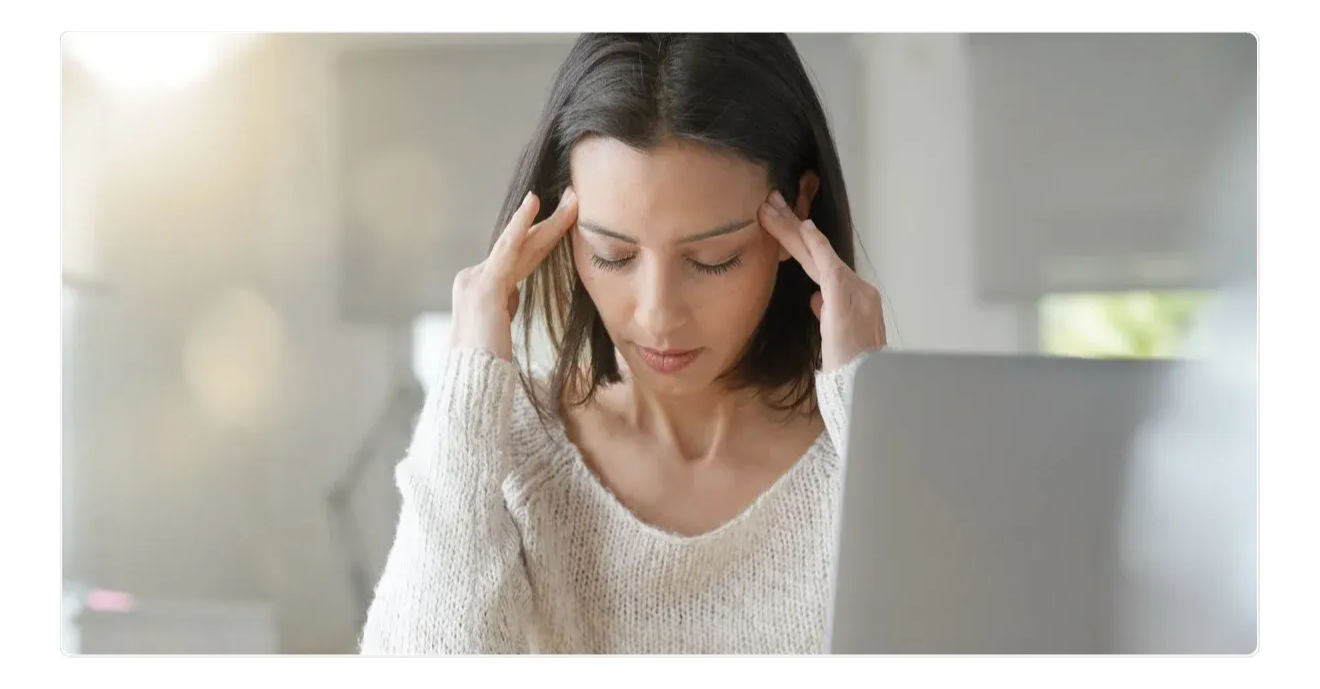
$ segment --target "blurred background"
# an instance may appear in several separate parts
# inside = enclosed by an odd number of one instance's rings
[[[352,653],[372,588],[390,544],[398,505],[392,477],[434,366],[443,358],[452,275],[482,258],[505,188],[573,34],[71,34],[63,37],[63,530],[66,653]],[[1254,288],[1255,234],[1233,243],[1223,217],[1255,219],[1254,205],[1221,214],[1225,200],[1255,203],[1255,187],[1224,197],[1225,171],[1255,170],[1256,42],[1251,35],[875,35],[793,35],[833,120],[862,244],[860,272],[884,291],[891,346],[902,349],[1098,357],[1187,357],[1191,328],[1217,289],[1249,264]]]

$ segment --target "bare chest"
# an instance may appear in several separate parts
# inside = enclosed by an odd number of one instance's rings
[[[688,537],[713,532],[756,506],[757,501],[789,473],[822,432],[812,424],[797,427],[764,434],[764,442],[749,441],[741,443],[726,454],[697,461],[684,461],[663,446],[636,435],[585,426],[574,441],[590,469],[621,505],[637,519],[654,528]]]

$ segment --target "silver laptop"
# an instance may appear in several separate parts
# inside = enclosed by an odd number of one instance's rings
[[[1150,361],[1113,361],[883,352],[871,356],[858,371],[853,387],[833,607],[829,625],[831,654],[1086,654],[1140,652],[1123,641],[1118,618],[1126,584],[1117,550],[1125,482],[1134,435],[1153,404],[1169,364]]]

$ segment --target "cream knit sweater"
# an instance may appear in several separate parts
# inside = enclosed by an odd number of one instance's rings
[[[518,381],[515,366],[480,349],[452,350],[424,406],[410,450],[396,472],[402,507],[395,537],[362,633],[362,654],[627,653],[809,654],[824,651],[837,504],[841,487],[840,444],[846,437],[846,388],[861,357],[835,372],[817,374],[817,396],[827,430],[791,469],[737,518],[712,532],[690,538],[666,532],[641,522],[610,493],[585,464],[558,422],[544,429]]]

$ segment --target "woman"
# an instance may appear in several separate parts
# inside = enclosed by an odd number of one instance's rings
[[[363,653],[814,653],[824,648],[841,452],[846,435],[844,388],[862,355],[884,344],[878,291],[852,272],[852,223],[839,161],[821,105],[790,41],[782,35],[585,36],[577,41],[561,70],[510,192],[489,256],[454,281],[453,348],[421,416],[411,449],[397,470],[403,513],[361,639]],[[554,366],[526,371],[515,363],[512,328],[520,312],[526,348],[539,328],[553,346]]]

